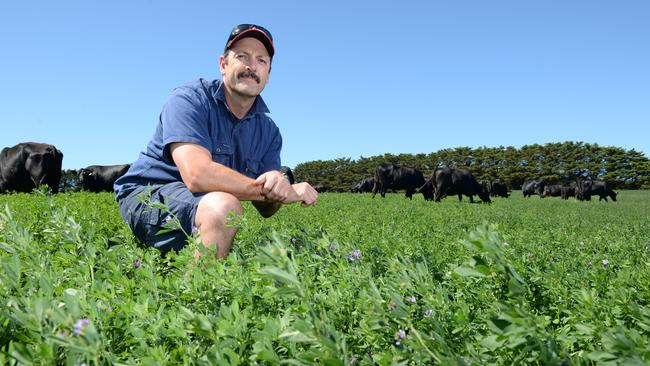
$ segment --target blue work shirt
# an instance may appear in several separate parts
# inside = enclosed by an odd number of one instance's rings
[[[200,79],[192,83],[176,88],[163,107],[156,130],[145,151],[141,152],[126,174],[116,181],[114,187],[118,200],[129,193],[130,189],[140,185],[155,184],[163,184],[182,180],[180,173],[171,156],[169,145],[178,142],[186,142],[201,145],[211,152],[213,161],[233,169],[253,179],[266,172],[281,169],[280,155],[282,140],[278,127],[268,115],[269,111],[261,97],[257,96],[256,100],[247,115],[241,121],[231,112],[226,102],[224,86],[221,80],[208,81]]]

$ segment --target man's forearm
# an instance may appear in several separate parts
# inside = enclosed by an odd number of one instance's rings
[[[247,177],[240,173],[222,165],[217,163],[212,163],[210,167],[210,173],[202,175],[193,181],[194,183],[190,190],[194,192],[209,192],[218,191],[230,193],[241,200],[262,201],[266,198],[261,194],[262,188],[260,185],[256,184],[254,179]]]

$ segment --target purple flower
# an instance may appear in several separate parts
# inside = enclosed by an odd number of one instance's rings
[[[74,334],[78,335],[82,335],[85,331],[90,322],[88,319],[80,319],[74,324],[73,329]]]
[[[432,309],[427,309],[424,314],[424,315],[426,318],[430,318],[431,317],[433,312]]]
[[[163,220],[163,222],[165,225],[170,223],[171,222],[173,218],[171,214],[169,215],[167,215]]]
[[[396,339],[395,345],[400,345],[402,340],[403,341],[406,337],[406,333],[404,330],[400,329],[395,334],[395,341]]]
[[[192,227],[191,234],[195,234],[199,233],[199,231],[198,227],[197,227],[193,225]]]
[[[417,301],[416,297],[414,296],[409,296],[408,298],[407,296],[407,301],[408,301],[412,303],[416,303]]]
[[[609,261],[608,259],[604,259],[603,258],[602,263],[604,266],[608,266],[609,265]]]
[[[108,312],[112,312],[113,311],[113,307],[111,306],[110,306],[107,308]]]
[[[351,261],[356,261],[360,260],[362,256],[362,252],[358,249],[353,250],[348,256],[348,259]]]
[[[141,261],[138,259],[136,259],[133,264],[134,269],[135,268],[139,268],[141,265]]]

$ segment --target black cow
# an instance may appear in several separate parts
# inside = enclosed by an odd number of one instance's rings
[[[433,199],[435,194],[435,201],[440,203],[440,200],[448,195],[458,195],[459,201],[462,201],[462,195],[466,195],[470,198],[470,202],[474,203],[473,195],[478,195],[483,202],[490,203],[489,192],[480,184],[476,180],[471,173],[467,170],[455,168],[436,168],[429,179],[426,182],[417,192],[424,194],[425,200],[429,200]]]
[[[527,180],[523,182],[522,188],[522,192],[525,197],[529,197],[536,194],[541,196],[543,192],[546,183],[543,179],[541,180]]]
[[[593,180],[585,180],[578,183],[576,190],[576,198],[580,200],[585,200],[590,201],[592,195],[599,195],[599,201],[604,199],[606,202],[608,196],[614,201],[616,201],[617,193],[613,191],[609,185],[605,181]]]
[[[287,166],[281,166],[281,168],[280,170],[283,175],[289,180],[290,184],[294,184],[295,183],[295,179],[291,169]]]
[[[113,185],[117,179],[123,175],[128,171],[130,164],[122,164],[120,165],[109,165],[105,166],[101,165],[93,165],[80,169],[78,172],[78,188],[92,192],[99,192],[104,191],[113,192]]]
[[[575,184],[571,184],[567,185],[563,185],[561,188],[561,198],[567,201],[569,197],[574,197],[576,194],[576,188],[577,188]]]
[[[383,198],[388,189],[399,190],[404,189],[406,192],[405,196],[411,199],[413,195],[419,187],[423,185],[425,181],[422,173],[418,170],[413,168],[403,167],[391,164],[381,164],[376,167],[375,172],[374,183],[372,191],[373,199],[378,191]]]
[[[491,183],[490,190],[490,195],[493,197],[501,197],[508,198],[510,194],[510,191],[506,183],[504,183],[500,181],[494,181]]]
[[[361,193],[368,192],[372,192],[374,185],[374,177],[367,177],[358,183],[353,187],[352,187],[350,191],[354,193],[354,192]]]
[[[42,185],[47,185],[50,189],[52,193],[58,193],[61,176],[61,169],[63,156],[62,152],[52,145],[43,143],[27,142],[23,142],[11,147],[4,148],[0,153],[0,192],[12,191],[21,192],[30,192],[34,189]]]

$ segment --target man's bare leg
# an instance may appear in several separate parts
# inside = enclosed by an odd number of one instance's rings
[[[207,194],[200,200],[195,217],[195,224],[199,231],[203,245],[207,248],[216,249],[216,258],[223,258],[227,256],[230,250],[234,237],[237,232],[237,228],[229,226],[227,217],[231,211],[240,216],[243,212],[243,208],[239,200],[234,196],[228,193],[222,192],[212,192]],[[194,254],[198,257],[198,252]]]

